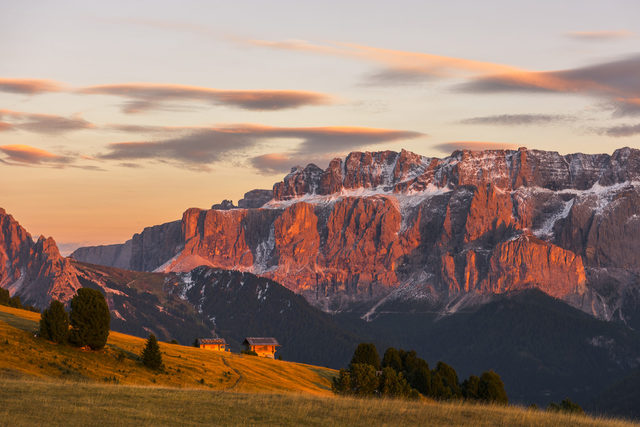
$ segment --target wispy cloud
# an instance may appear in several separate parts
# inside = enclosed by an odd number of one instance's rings
[[[423,53],[379,48],[350,43],[337,42],[318,44],[300,40],[279,41],[257,40],[242,40],[246,44],[267,48],[345,57],[377,64],[381,69],[369,75],[366,83],[381,84],[407,84],[419,82],[428,79],[463,79],[467,81],[454,87],[457,91],[471,93],[524,92],[579,94],[598,97],[610,101],[619,115],[640,114],[640,103],[634,101],[640,98],[640,55],[634,55],[611,61],[570,69],[553,71],[542,71],[530,70],[510,65]]]
[[[317,92],[289,90],[225,90],[202,87],[173,84],[131,83],[123,84],[101,85],[87,87],[79,89],[78,93],[112,95],[122,97],[127,100],[123,105],[123,112],[128,113],[135,113],[162,108],[169,102],[182,101],[193,101],[204,102],[214,105],[222,105],[251,110],[276,110],[296,108],[304,106],[329,104],[335,101],[331,96]]]
[[[459,150],[469,150],[473,151],[492,150],[514,150],[520,147],[521,145],[511,143],[501,142],[479,141],[453,141],[451,142],[446,142],[434,145],[433,147],[444,153],[449,154],[454,151]]]
[[[570,121],[575,119],[574,117],[565,115],[535,114],[505,114],[501,115],[498,115],[475,117],[464,119],[459,122],[463,124],[476,125],[490,125],[513,126],[539,125],[553,123]]]
[[[186,165],[193,168],[206,170],[210,165],[227,157],[232,153],[239,153],[258,147],[262,142],[275,139],[290,141],[293,147],[287,155],[299,158],[303,156],[314,156],[338,152],[347,152],[360,147],[415,138],[424,135],[418,132],[384,129],[353,127],[276,127],[253,124],[238,124],[207,128],[195,128],[191,130],[185,130],[182,134],[158,140],[111,143],[108,147],[109,151],[99,158],[124,161],[138,159],[149,159]],[[278,161],[277,157],[258,159],[265,164],[275,165]]]
[[[636,135],[640,135],[640,124],[629,125],[628,123],[624,125],[619,125],[610,127],[600,130],[600,133],[610,136],[615,137],[627,137]]]
[[[24,130],[37,133],[48,134],[60,134],[68,132],[96,127],[93,124],[78,116],[70,117],[66,117],[54,115],[29,113],[2,109],[0,112],[0,120],[4,120],[7,122],[0,122],[0,130]]]
[[[566,33],[566,36],[573,39],[587,41],[605,41],[628,38],[635,36],[635,33],[627,30],[611,30],[609,31],[574,31]]]
[[[405,83],[409,81],[418,81],[425,78],[433,78],[454,77],[474,75],[485,75],[518,72],[524,71],[519,68],[507,65],[481,61],[424,53],[380,48],[351,43],[337,42],[326,44],[316,44],[302,40],[273,41],[263,40],[243,40],[242,42],[247,44],[274,49],[306,52],[344,57],[367,61],[385,67],[380,71],[370,76],[370,82],[375,83]]]
[[[3,78],[0,78],[0,92],[31,95],[49,92],[58,92],[64,90],[64,85],[58,82],[50,80],[38,79]]]
[[[29,145],[0,145],[0,151],[6,156],[5,161],[32,165],[45,164],[57,164],[57,165],[70,163],[72,160],[70,157],[58,155]]]

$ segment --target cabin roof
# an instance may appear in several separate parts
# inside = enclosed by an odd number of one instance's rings
[[[271,337],[246,337],[243,343],[243,344],[254,345],[271,345],[280,346],[280,345],[275,338]]]
[[[198,340],[199,344],[222,344],[226,345],[226,342],[224,338],[199,338]]]

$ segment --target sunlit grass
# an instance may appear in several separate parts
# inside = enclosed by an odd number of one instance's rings
[[[329,396],[331,380],[336,371],[330,369],[245,355],[215,352],[192,347],[160,343],[165,368],[163,372],[157,373],[145,368],[136,359],[146,344],[144,339],[114,332],[110,333],[106,348],[99,351],[85,351],[69,346],[56,344],[34,337],[32,332],[38,328],[39,314],[7,307],[0,306],[0,374],[5,377],[55,378],[65,380],[101,382],[135,385],[157,385],[173,387],[201,388],[211,390],[232,389],[236,391],[277,393],[284,392],[302,392]]]
[[[293,394],[239,393],[227,391],[212,391],[82,383],[52,383],[30,380],[6,380],[0,380],[0,424],[13,425],[135,425],[240,425],[248,424],[271,425],[338,425],[361,426],[385,425],[484,426],[502,425],[507,426],[632,426],[629,422],[560,414],[514,407],[473,405],[460,403],[438,403],[427,401],[374,400]]]
[[[105,350],[92,352],[55,344],[34,337],[32,333],[37,327],[39,314],[0,306],[0,425],[14,426],[27,425],[229,425],[248,424],[271,425],[343,425],[364,426],[381,425],[556,426],[560,425],[593,426],[623,426],[634,425],[629,422],[537,411],[511,406],[489,406],[459,403],[438,403],[424,399],[420,401],[345,398],[332,395],[329,384],[336,371],[325,368],[234,354],[220,354],[196,348],[160,343],[166,372],[155,373],[142,366],[134,357],[144,348],[145,340],[112,332]]]

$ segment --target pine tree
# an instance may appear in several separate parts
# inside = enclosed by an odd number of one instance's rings
[[[70,335],[70,341],[77,346],[88,346],[94,350],[100,349],[105,346],[109,334],[110,318],[109,310],[103,294],[96,290],[88,288],[80,288],[71,301],[71,308],[70,321],[72,328]]]
[[[60,301],[52,300],[48,309],[44,310],[41,316],[40,325],[40,337],[59,343],[65,343],[69,334],[69,318],[64,306]]]
[[[380,358],[374,343],[360,343],[356,349],[350,363],[350,367],[356,364],[364,364],[373,366],[375,372],[380,369]]]
[[[499,375],[493,371],[487,371],[482,373],[478,386],[478,395],[480,400],[504,404],[508,404],[508,398],[502,381]]]
[[[159,370],[163,367],[162,358],[158,342],[154,334],[150,334],[145,347],[141,355],[142,363],[149,368],[155,370]]]
[[[403,371],[403,365],[401,356],[399,351],[396,348],[390,347],[385,351],[382,362],[382,368],[389,367],[393,369],[399,373]]]
[[[408,397],[411,391],[411,388],[402,374],[397,372],[390,367],[383,368],[379,386],[379,392],[381,396],[394,397]]]

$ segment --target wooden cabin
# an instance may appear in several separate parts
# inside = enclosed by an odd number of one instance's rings
[[[246,350],[253,351],[259,356],[262,357],[275,358],[276,347],[280,347],[280,346],[276,339],[272,337],[248,337],[244,340],[243,344]]]
[[[228,351],[228,347],[224,338],[198,338],[198,347],[209,350],[218,351]]]

